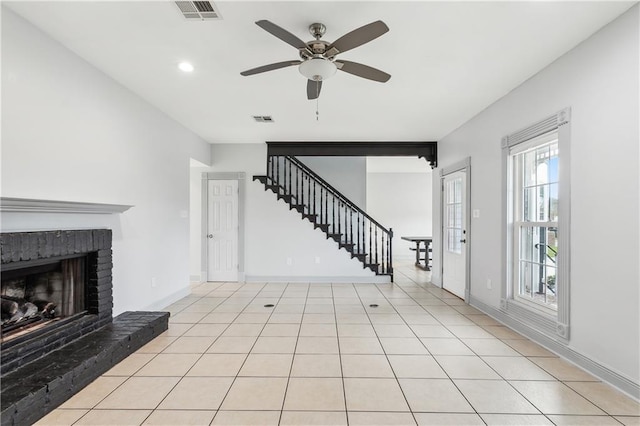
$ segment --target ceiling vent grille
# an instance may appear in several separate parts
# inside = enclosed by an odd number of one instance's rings
[[[273,123],[274,121],[272,117],[270,116],[253,116],[253,118],[256,122],[265,123]]]
[[[222,18],[216,6],[211,1],[174,1],[186,19],[191,20],[218,20]]]

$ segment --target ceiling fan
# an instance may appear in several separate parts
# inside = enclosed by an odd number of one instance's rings
[[[260,20],[255,23],[268,32],[297,49],[301,59],[280,62],[262,66],[241,72],[242,76],[247,76],[296,65],[299,66],[300,73],[308,79],[307,86],[307,98],[311,100],[319,98],[322,82],[335,74],[336,70],[340,70],[367,79],[380,82],[387,82],[391,76],[384,72],[369,66],[354,62],[335,59],[336,55],[360,46],[390,31],[385,23],[379,20],[356,29],[344,35],[332,43],[321,40],[326,30],[325,25],[318,23],[310,24],[309,31],[316,40],[305,42],[286,30],[267,20]]]

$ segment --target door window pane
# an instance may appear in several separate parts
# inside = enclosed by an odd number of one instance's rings
[[[461,243],[463,232],[462,189],[462,178],[456,178],[445,182],[445,192],[446,196],[445,203],[445,217],[447,222],[445,224],[447,245],[446,246],[447,251],[458,254],[462,253],[462,243]]]

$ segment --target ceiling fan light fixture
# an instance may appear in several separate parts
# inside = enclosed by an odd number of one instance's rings
[[[314,58],[305,61],[299,65],[299,72],[309,80],[318,81],[323,81],[331,77],[336,73],[337,67],[332,61],[322,58]]]

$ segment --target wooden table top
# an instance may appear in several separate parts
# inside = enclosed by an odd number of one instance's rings
[[[401,239],[414,242],[419,242],[432,241],[432,237],[430,236],[402,236]]]

